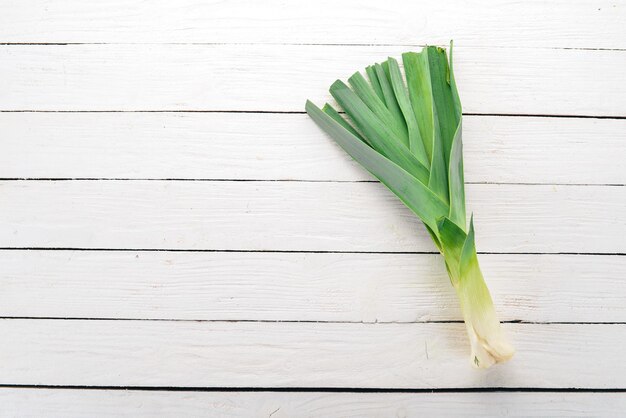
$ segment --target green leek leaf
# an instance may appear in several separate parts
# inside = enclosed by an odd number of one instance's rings
[[[452,146],[452,142],[458,125],[459,119],[456,113],[455,103],[450,82],[450,75],[448,67],[448,63],[445,48],[427,47],[429,70],[434,107],[436,110],[439,129],[444,152],[444,158],[447,168],[450,157],[450,153]]]
[[[328,103],[323,106],[322,110],[340,124],[352,134],[363,141],[369,143],[366,139],[361,136],[339,113]]]
[[[454,138],[450,155],[449,173],[448,178],[449,185],[450,211],[449,217],[454,222],[465,231],[466,225],[466,212],[465,203],[464,180],[464,175],[462,151],[463,151],[462,142],[462,122],[460,119]]]
[[[402,75],[397,61],[392,58],[388,58],[388,65],[392,87],[398,103],[407,125],[410,149],[413,154],[415,154],[419,161],[430,169],[430,161],[420,134],[419,128],[406,88],[402,79]]]
[[[392,116],[398,129],[400,129],[403,133],[403,137],[406,141],[405,143],[410,149],[410,144],[407,129],[407,125],[400,109],[394,92],[387,75],[381,64],[375,64],[375,68],[388,109]],[[420,161],[425,165],[426,165],[424,161]]]
[[[429,159],[430,161],[432,157],[434,126],[434,112],[427,54],[424,52],[419,53],[409,52],[402,55],[410,99],[418,124],[422,140]]]
[[[375,92],[380,99],[384,102],[385,100],[384,96],[375,68],[375,66],[371,65],[366,67],[366,73]]]
[[[367,107],[363,101],[342,82],[338,80],[331,86],[330,91],[333,96],[354,122],[357,127],[372,146],[375,149],[383,155],[393,161],[425,184],[427,184],[429,175],[428,171],[424,165],[419,162],[406,146],[401,143],[390,129]]]
[[[325,113],[311,102],[307,101],[306,110],[310,117],[354,159],[376,177],[404,202],[423,222],[433,230],[437,231],[437,220],[448,213],[448,206],[426,187],[423,183],[399,166],[365,144],[347,130],[339,123]]]
[[[395,133],[396,137],[400,139],[403,144],[408,147],[408,135],[404,126],[402,126],[392,113],[390,109],[386,107],[385,103],[377,96],[373,89],[368,83],[361,73],[357,72],[348,79],[350,85],[354,92],[379,119],[390,129]],[[379,81],[383,87],[382,81],[379,76]]]

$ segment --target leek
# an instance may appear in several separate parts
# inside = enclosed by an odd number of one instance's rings
[[[466,217],[462,149],[462,118],[461,105],[454,78],[451,45],[449,62],[445,48],[427,46],[420,53],[410,52],[403,54],[404,78],[397,60],[390,58],[385,62],[372,65],[366,68],[367,80],[359,71],[349,78],[349,86],[338,79],[330,88],[330,93],[345,113],[345,118],[328,103],[321,109],[308,100],[305,109],[310,117],[354,159],[378,179],[421,219],[438,249],[443,256],[449,277],[458,296],[471,346],[471,362],[475,367],[484,368],[511,358],[514,352],[503,333],[479,266],[475,244],[473,219],[468,223]]]

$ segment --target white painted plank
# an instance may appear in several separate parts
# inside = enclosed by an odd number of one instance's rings
[[[481,372],[471,367],[466,332],[462,323],[394,324],[278,323],[131,321],[30,320],[2,319],[0,323],[2,370],[0,382],[4,384],[55,385],[229,387],[365,387],[413,388],[503,387],[583,388],[626,388],[626,364],[623,360],[623,345],[626,338],[626,325],[556,325],[504,324],[518,351],[510,363]]]
[[[372,63],[414,48],[393,46],[241,45],[68,45],[64,46],[6,45],[0,47],[0,72],[1,110],[185,110],[302,111],[307,98],[319,102],[328,99],[327,88],[338,77],[346,77]],[[455,70],[465,113],[482,113],[625,116],[626,112],[626,85],[621,82],[626,64],[626,51],[537,49],[533,48],[475,48],[459,46],[455,51]]]
[[[441,256],[434,254],[329,254],[137,252],[47,251],[0,251],[0,317],[45,317],[222,320],[401,322],[462,320],[457,298],[448,280]],[[626,257],[600,256],[482,254],[480,259],[501,320],[521,320],[539,322],[626,322],[624,299],[626,292]]]
[[[437,393],[327,393],[247,392],[190,392],[111,390],[21,389],[0,389],[0,402],[3,406],[0,416],[12,417],[21,416],[44,416],[50,418],[82,418],[86,416],[111,417],[127,416],[140,417],[246,417],[292,418],[297,417],[343,418],[406,417],[430,416],[445,417],[611,417],[619,416],[626,407],[626,396],[622,393],[529,393],[517,392]]]
[[[314,3],[240,0],[226,2],[182,0],[175,3],[164,1],[110,1],[106,3],[67,0],[52,3],[41,0],[31,0],[17,3],[7,2],[0,6],[0,42],[198,42],[239,43],[243,42],[282,43],[381,43],[385,44],[446,43],[452,38],[461,44],[487,46],[544,46],[553,47],[622,48],[626,47],[626,35],[623,29],[626,13],[623,1],[568,1],[562,0],[546,2],[500,1],[475,1],[469,4],[460,0],[441,2],[409,2],[394,0],[382,3],[369,0],[336,2],[323,0]]]
[[[355,164],[347,154],[325,137],[306,115],[291,114],[201,113],[0,113],[0,121],[4,134],[0,147],[0,178],[152,178],[350,180],[372,180],[371,176]],[[464,120],[465,179],[471,182],[610,184],[626,184],[626,175],[622,162],[626,150],[626,120],[467,116]]]
[[[401,202],[379,183],[148,181],[2,181],[0,185],[0,247],[61,247],[167,249],[353,251],[433,251],[434,247],[420,222]],[[626,188],[605,186],[540,186],[479,184],[467,186],[468,208],[476,213],[477,245],[481,252],[557,252],[626,253],[626,221],[620,216],[626,204]]]

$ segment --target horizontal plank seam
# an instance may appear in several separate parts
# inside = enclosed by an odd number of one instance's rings
[[[122,252],[165,252],[232,253],[283,253],[306,254],[393,254],[408,255],[431,254],[439,254],[439,252],[433,251],[361,251],[339,250],[282,250],[278,249],[266,250],[238,249],[178,249],[174,248],[170,249],[156,248],[100,248],[78,247],[0,247],[0,251],[67,251]],[[478,251],[477,254],[496,255],[564,255],[587,256],[624,256],[626,253],[614,252],[615,253],[603,252],[484,252]]]
[[[150,110],[45,110],[23,109],[18,109],[6,110],[0,110],[0,113],[206,113],[261,114],[293,114],[302,115],[307,113],[303,111],[256,110],[199,110],[190,109],[180,110],[172,109]],[[464,116],[504,117],[522,117],[545,118],[566,118],[589,119],[601,119],[622,120],[626,120],[626,115],[595,115],[573,114],[526,114],[522,113],[518,114],[510,113],[480,113],[472,112],[470,113],[463,113]]]
[[[427,46],[426,44],[384,43],[301,43],[279,42],[265,42],[261,43],[257,42],[0,42],[0,46],[69,46],[92,45],[121,45],[125,46],[140,45],[172,45],[227,46],[317,46],[342,47],[398,47],[419,48]],[[621,52],[626,51],[626,48],[588,47],[539,46],[528,47],[526,46],[504,45],[463,45],[462,48],[466,49],[528,49],[551,50],[570,50],[593,51],[610,51]],[[448,47],[448,44],[427,44],[433,46]]]
[[[443,320],[389,321],[352,321],[330,320],[267,320],[245,319],[197,319],[163,318],[135,318],[95,317],[66,317],[44,316],[0,316],[0,320],[15,320],[19,321],[26,320],[81,321],[97,321],[154,322],[217,323],[263,323],[308,324],[333,324],[380,325],[393,324],[407,325],[424,324],[463,324],[464,320]],[[502,323],[510,324],[535,325],[626,325],[626,322],[606,321],[608,322],[596,321],[587,322],[569,321],[530,321],[518,319],[499,321]]]
[[[112,386],[78,385],[12,384],[0,384],[0,389],[44,389],[63,390],[90,390],[151,391],[190,392],[305,392],[328,393],[435,393],[514,392],[578,392],[621,393],[626,392],[625,388],[592,388],[570,387],[476,387],[468,388],[464,387],[454,388],[369,388],[343,387],[215,387],[151,386]]]
[[[196,181],[203,182],[274,182],[297,183],[378,183],[378,180],[325,180],[303,179],[242,179],[220,178],[143,178],[121,177],[0,177],[0,181],[55,181],[59,182],[64,181],[147,181],[180,182],[192,182]],[[478,182],[473,182],[469,181],[464,184],[481,185],[489,185],[554,186],[599,187],[621,187],[626,186],[626,183],[550,183],[528,182],[490,182],[486,181]]]

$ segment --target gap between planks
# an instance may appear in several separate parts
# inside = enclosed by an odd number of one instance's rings
[[[464,320],[427,320],[405,321],[382,320],[370,321],[312,320],[262,320],[240,319],[235,320],[221,319],[179,319],[157,318],[126,318],[104,317],[65,317],[43,316],[0,316],[0,320],[41,320],[64,321],[117,321],[156,322],[209,323],[266,323],[303,324],[351,324],[374,325],[379,324],[383,325],[388,324],[410,325],[417,324],[463,324]],[[616,321],[539,321],[517,320],[502,320],[501,323],[506,324],[539,325],[625,325],[626,322]]]
[[[225,387],[209,386],[205,387],[187,386],[119,386],[73,385],[38,385],[16,384],[0,384],[0,389],[73,390],[94,390],[147,391],[151,392],[160,391],[185,392],[291,392],[314,393],[481,393],[485,392],[530,393],[536,392],[547,393],[626,393],[626,389],[620,388],[584,388],[580,387],[562,388],[528,387],[487,387],[481,388],[469,387],[447,388],[388,388],[384,387],[376,388],[344,387]]]
[[[68,46],[91,45],[144,45],[148,46],[153,45],[183,45],[227,46],[259,46],[263,45],[276,46],[305,46],[360,47],[395,47],[422,48],[428,46],[435,46],[443,48],[448,48],[449,44],[414,44],[392,43],[306,43],[284,42],[270,42],[266,43],[256,42],[0,42],[0,46]],[[590,47],[572,47],[550,46],[539,46],[532,49],[545,50],[569,50],[592,51],[612,51],[619,52],[626,51],[626,48]],[[464,48],[512,49],[526,49],[529,47],[521,46],[507,46],[495,45],[473,46],[469,45]]]
[[[250,114],[288,114],[303,115],[307,113],[303,111],[258,110],[179,110],[173,109],[151,110],[116,110],[112,109],[108,110],[48,110],[26,109],[16,109],[12,110],[0,110],[0,113],[99,113],[196,113],[219,113]],[[472,112],[470,113],[463,113],[463,116],[503,117],[538,118],[575,119],[596,119],[625,120],[626,116],[616,115],[597,115],[575,114],[544,114],[522,113],[486,113]],[[345,112],[341,111],[338,113],[345,114]]]
[[[172,252],[195,253],[266,253],[289,254],[395,254],[399,255],[440,254],[435,251],[368,251],[346,250],[287,250],[273,249],[269,250],[251,249],[211,249],[145,248],[110,248],[88,247],[0,247],[0,251],[83,251],[106,252]],[[477,254],[494,255],[564,255],[587,256],[624,256],[626,253],[618,252],[501,252],[477,251]]]
[[[54,178],[48,177],[44,178],[38,177],[0,177],[0,181],[100,181],[160,181],[183,182],[191,182],[195,181],[204,182],[274,182],[299,183],[379,183],[379,180],[324,180],[302,179],[242,179],[220,178],[156,178],[104,177],[64,177]],[[624,183],[569,183],[551,182],[547,183],[531,182],[506,182],[468,181],[463,184],[480,185],[498,185],[541,186],[569,186],[582,187],[589,186],[612,187],[621,187],[626,186]]]

